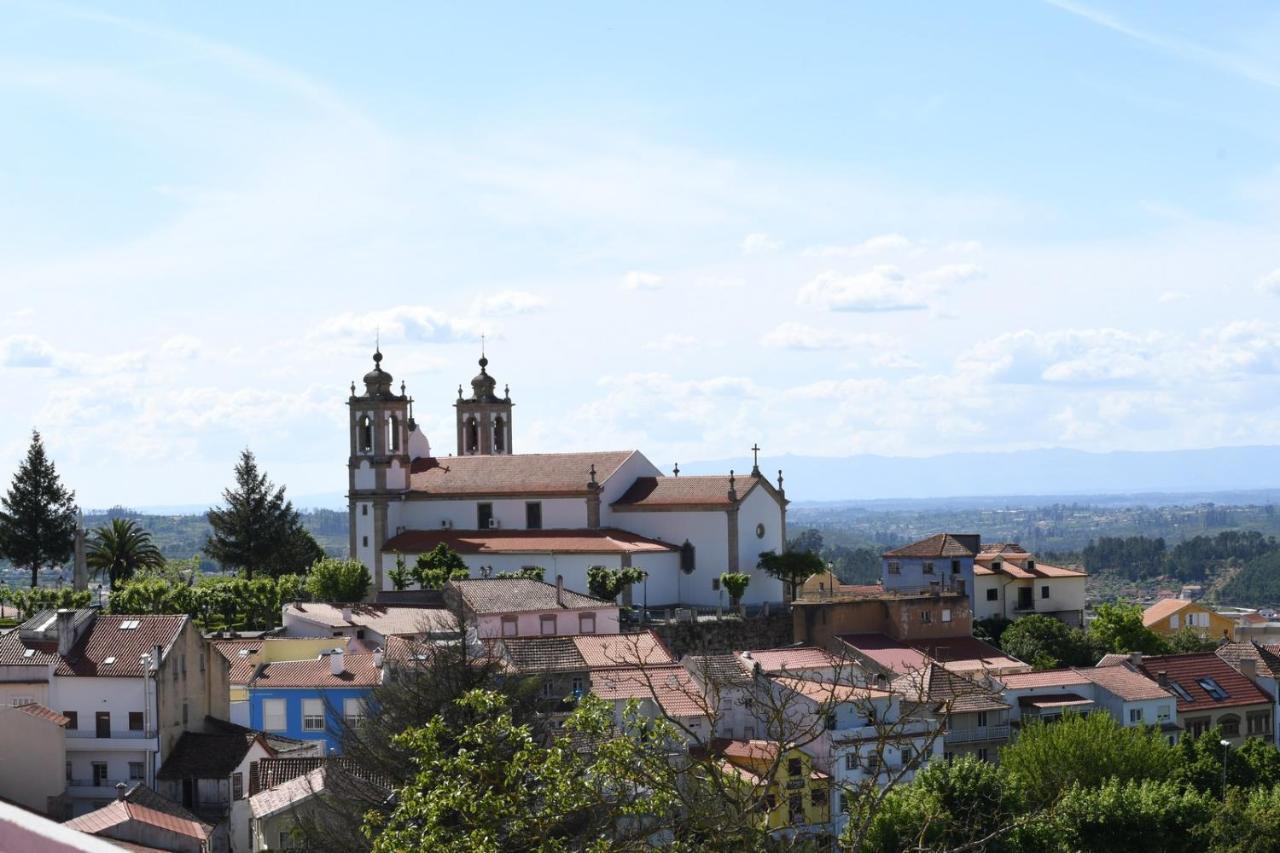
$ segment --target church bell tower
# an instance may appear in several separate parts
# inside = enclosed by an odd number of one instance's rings
[[[398,395],[392,391],[392,375],[381,368],[383,357],[379,349],[373,354],[374,368],[363,377],[363,394],[357,394],[357,386],[352,382],[349,402],[349,506],[350,554],[369,568],[373,578],[373,594],[383,588],[383,545],[394,531],[399,518],[399,497],[407,487],[410,467],[409,438],[416,428],[412,416],[412,400],[406,395],[403,381]]]
[[[462,385],[458,389],[458,398],[455,404],[457,428],[457,456],[486,455],[512,455],[512,403],[509,393],[509,387],[504,388],[504,397],[498,397],[495,392],[496,382],[487,372],[488,359],[482,354],[479,361],[480,373],[471,380],[472,395],[464,398]]]

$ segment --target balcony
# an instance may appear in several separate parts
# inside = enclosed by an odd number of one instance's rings
[[[153,751],[158,749],[158,740],[156,732],[130,730],[118,731],[111,731],[109,737],[99,737],[95,730],[78,730],[65,731],[66,738],[65,745],[68,750],[83,751],[91,750],[102,751]]]
[[[1006,724],[983,726],[970,729],[951,729],[946,732],[944,742],[948,744],[977,742],[982,741],[1008,740],[1010,732],[1010,725]]]

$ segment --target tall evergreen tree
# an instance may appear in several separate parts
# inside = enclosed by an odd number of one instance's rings
[[[277,488],[259,468],[251,451],[245,448],[235,469],[236,486],[224,491],[225,508],[209,509],[208,519],[213,531],[203,549],[208,556],[225,567],[243,570],[250,580],[257,569],[275,575],[302,572],[324,553],[302,526],[298,513],[286,498],[284,486]]]
[[[10,490],[0,501],[0,557],[8,559],[16,568],[30,569],[33,589],[38,585],[38,573],[41,568],[63,564],[73,555],[77,515],[73,492],[63,487],[52,462],[46,455],[40,434],[34,430],[26,458],[15,473]]]

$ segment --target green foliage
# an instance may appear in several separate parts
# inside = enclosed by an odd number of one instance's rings
[[[453,579],[464,579],[469,577],[469,571],[464,559],[446,544],[442,542],[429,552],[419,555],[412,572],[414,578],[422,589],[441,589],[447,581]]]
[[[184,584],[175,584],[156,578],[127,581],[111,593],[109,604],[110,612],[120,614],[179,614],[198,615],[192,588]]]
[[[1210,825],[1217,811],[1217,802],[1211,796],[1169,781],[1109,778],[1097,787],[1074,786],[1066,792],[1056,806],[1055,825],[1059,833],[1059,842],[1066,850],[1085,850],[1100,853],[1127,853],[1131,851],[1158,848],[1169,853],[1198,851],[1204,848],[1211,834]]]
[[[741,599],[749,585],[750,581],[750,576],[744,573],[728,572],[720,574],[720,582],[722,587],[729,593],[732,603],[736,605]]]
[[[973,636],[997,646],[1001,646],[1004,631],[1013,624],[1012,620],[997,616],[981,620],[976,620],[973,624]]]
[[[818,554],[811,551],[789,551],[779,554],[772,551],[760,553],[758,567],[770,575],[779,579],[789,586],[790,596],[795,599],[799,587],[808,577],[826,570],[826,565]]]
[[[302,579],[297,576],[285,575],[278,578],[253,578],[211,576],[203,577],[193,585],[154,577],[134,579],[123,584],[110,597],[109,608],[112,613],[143,614],[188,614],[206,630],[265,630],[280,626],[282,604],[306,598],[302,593]]]
[[[30,618],[42,610],[77,609],[88,607],[92,602],[92,593],[87,590],[77,591],[68,587],[59,588],[39,587],[28,589],[5,588],[0,588],[0,599],[14,607],[19,613],[22,619]]]
[[[1219,594],[1221,601],[1256,605],[1257,602],[1272,602],[1280,600],[1280,549],[1276,549],[1250,560],[1223,585]]]
[[[801,530],[791,539],[787,540],[787,551],[808,551],[819,554],[823,552],[824,540],[822,534],[818,529],[810,527]]]
[[[1018,619],[1002,632],[1000,643],[1001,649],[1011,655],[1032,664],[1038,669],[1048,669],[1063,666],[1092,666],[1101,655],[1094,651],[1084,631],[1069,626],[1053,617],[1034,613]]]
[[[1250,790],[1238,789],[1230,791],[1226,801],[1214,820],[1213,831],[1216,841],[1213,849],[1219,853],[1274,853],[1280,834],[1280,786],[1254,788]]]
[[[1280,551],[1280,546],[1275,539],[1254,530],[1224,530],[1214,536],[1200,535],[1180,542],[1170,550],[1163,539],[1142,536],[1118,537],[1101,537],[1083,549],[1082,555],[1086,568],[1093,574],[1104,570],[1135,580],[1165,575],[1172,576],[1186,582],[1202,582],[1212,573],[1226,566],[1247,564],[1266,556],[1275,557]],[[1235,597],[1260,579],[1251,573],[1234,590],[1229,583],[1222,593]],[[1266,600],[1275,596],[1254,594],[1249,600]],[[1275,584],[1264,582],[1264,586],[1280,590]]]
[[[1215,727],[1197,736],[1184,735],[1177,747],[1181,763],[1176,778],[1183,784],[1219,798],[1223,797],[1224,770],[1227,787],[1271,787],[1280,783],[1280,755],[1274,747],[1257,739],[1249,739],[1239,748],[1222,746],[1223,735],[1219,728]]]
[[[1095,618],[1089,627],[1089,638],[1094,645],[1103,652],[1120,653],[1139,651],[1145,654],[1167,654],[1168,646],[1162,638],[1143,625],[1141,606],[1113,603],[1098,605]]]
[[[1203,637],[1196,629],[1189,626],[1184,626],[1173,633],[1166,641],[1167,646],[1170,652],[1175,654],[1213,651],[1218,645],[1217,641]]]
[[[301,572],[325,554],[308,531],[302,526],[299,515],[285,496],[284,486],[276,488],[258,468],[252,452],[245,449],[235,469],[236,486],[224,491],[225,508],[209,510],[207,516],[212,532],[204,546],[204,552],[224,567],[242,570],[250,580],[256,570],[272,576]]]
[[[413,579],[412,572],[408,567],[402,554],[397,551],[394,567],[388,571],[388,577],[396,591],[401,591],[406,590]]]
[[[627,567],[616,569],[600,566],[588,567],[587,576],[588,587],[592,596],[608,601],[616,601],[618,595],[629,586],[643,580],[647,576],[643,569],[635,567]]]
[[[360,601],[367,596],[372,580],[369,570],[360,561],[331,558],[325,558],[316,562],[311,568],[307,576],[306,587],[312,599],[318,601],[346,603]]]
[[[9,490],[0,502],[0,558],[7,559],[17,568],[31,571],[31,587],[37,588],[39,569],[60,565],[72,557],[77,520],[74,493],[63,487],[52,462],[46,455],[40,434],[33,430],[27,455],[15,473]]]
[[[1164,538],[1149,538],[1141,536],[1119,537],[1104,537],[1091,542],[1083,549],[1081,554],[1085,567],[1091,574],[1106,571],[1134,579],[1157,576],[1164,573],[1166,547]]]
[[[91,531],[87,545],[86,563],[93,575],[100,578],[105,576],[111,589],[115,589],[121,581],[127,580],[142,569],[159,569],[165,562],[158,548],[152,543],[150,534],[131,519],[115,518],[109,524]]]
[[[1050,723],[1035,721],[1025,724],[1015,742],[1001,750],[1001,765],[1016,781],[1025,794],[1027,803],[1034,807],[1048,807],[1073,785],[1093,788],[1112,778],[1122,780],[1166,780],[1173,776],[1179,765],[1179,754],[1156,728],[1123,727],[1106,713],[1096,712],[1086,716],[1068,714],[1061,721]]]
[[[499,572],[494,576],[499,579],[527,579],[540,581],[544,580],[545,575],[545,571],[542,567],[530,566],[526,566],[514,572]]]

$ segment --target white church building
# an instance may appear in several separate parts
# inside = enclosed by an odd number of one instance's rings
[[[628,591],[632,604],[727,606],[728,594],[720,589],[719,576],[726,571],[746,572],[751,578],[743,603],[781,602],[784,585],[757,568],[759,553],[785,548],[786,503],[780,470],[776,487],[762,475],[757,462],[747,475],[666,476],[638,450],[521,454],[513,452],[512,401],[507,388],[499,397],[484,356],[468,397],[460,385],[456,402],[456,454],[437,456],[414,419],[403,381],[397,395],[376,351],[373,370],[364,376],[364,394],[351,387],[349,481],[350,553],[371,569],[376,589],[391,589],[387,572],[400,554],[410,564],[442,542],[463,556],[474,578],[536,565],[552,583],[560,575],[569,589],[586,591],[588,567],[642,567],[648,578]]]

